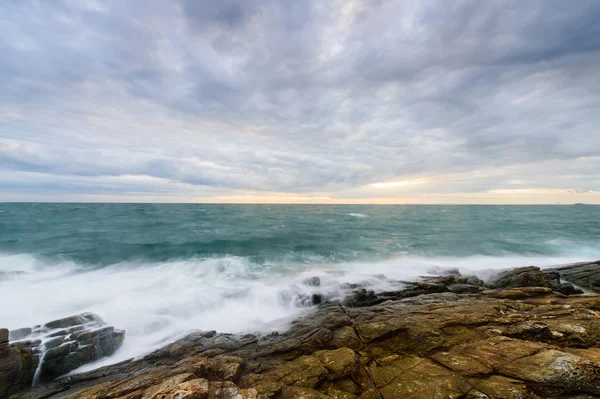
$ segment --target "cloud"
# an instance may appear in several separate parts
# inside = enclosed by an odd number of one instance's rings
[[[273,196],[277,193],[335,201],[385,198],[427,200],[433,196],[462,195],[464,202],[477,193],[501,197],[508,190],[571,190],[573,194],[600,191],[600,132],[600,79],[596,66],[600,61],[600,5],[595,1],[445,1],[285,1],[281,0],[167,1],[63,1],[52,2],[10,1],[0,3],[0,187],[14,199],[22,192],[43,200],[52,194],[124,196],[135,186],[136,196],[205,197]],[[372,184],[403,181],[429,182],[380,190]],[[132,183],[131,175],[147,180]]]

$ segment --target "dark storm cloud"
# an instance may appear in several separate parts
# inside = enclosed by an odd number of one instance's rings
[[[81,177],[111,180],[107,184],[98,184],[102,193],[117,193],[139,188],[139,192],[191,190],[226,193],[241,190],[281,192],[327,192],[334,196],[374,182],[446,175],[451,177],[421,190],[444,193],[554,187],[581,192],[600,189],[597,173],[600,143],[600,81],[597,66],[600,61],[600,3],[586,0],[574,2],[552,1],[321,1],[245,0],[204,1],[51,1],[0,2],[0,169],[4,177],[0,185],[15,192],[19,179],[5,177],[22,175],[21,185],[77,193],[83,192]],[[161,181],[130,179],[126,176],[147,176]],[[563,171],[569,165],[577,165],[576,170]]]

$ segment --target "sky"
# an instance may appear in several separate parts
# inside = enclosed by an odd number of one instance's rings
[[[493,1],[383,0],[139,0],[123,1],[59,0],[47,1],[5,0],[0,2],[0,201],[359,203],[600,203],[600,2],[596,0]]]

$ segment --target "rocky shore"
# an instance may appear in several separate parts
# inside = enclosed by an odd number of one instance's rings
[[[463,276],[456,270],[448,270],[417,282],[398,282],[399,290],[377,293],[360,287],[341,301],[325,301],[313,297],[315,312],[294,322],[286,332],[259,336],[222,334],[211,331],[196,332],[139,360],[124,362],[85,373],[56,377],[74,369],[76,365],[112,354],[122,342],[124,333],[104,325],[98,317],[90,314],[77,316],[67,323],[56,321],[34,330],[14,331],[0,330],[0,396],[18,399],[72,398],[175,399],[225,398],[410,398],[564,398],[577,399],[600,397],[600,261],[540,270],[533,266],[508,270],[493,275],[486,283],[473,276]],[[37,377],[40,385],[29,387]],[[65,332],[51,338],[58,331]]]

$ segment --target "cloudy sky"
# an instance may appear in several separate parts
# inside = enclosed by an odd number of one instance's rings
[[[235,0],[43,1],[7,0],[0,2],[0,201],[144,201],[378,203],[600,203],[600,2],[596,0],[559,1],[317,0]]]

